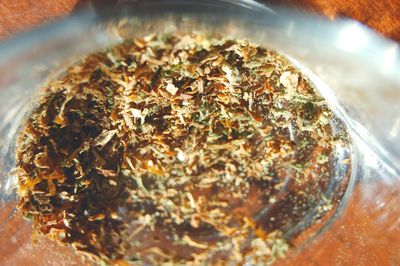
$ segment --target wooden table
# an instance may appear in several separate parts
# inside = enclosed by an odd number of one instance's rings
[[[400,182],[390,184],[362,182],[358,184],[344,211],[333,224],[330,229],[301,250],[294,252],[284,261],[278,261],[278,265],[349,265],[353,266],[362,265],[400,265],[400,205],[397,200],[400,194]],[[377,30],[386,36],[400,42],[400,5],[399,0],[386,0],[382,1],[362,0],[355,1],[349,0],[286,0],[285,3],[323,14],[332,19],[338,16],[347,16],[358,20]],[[0,265],[75,265],[81,264],[80,260],[72,254],[70,249],[59,247],[53,243],[43,244],[40,240],[38,245],[33,245],[25,236],[31,233],[30,225],[17,216],[8,223],[1,233],[0,242]],[[68,15],[77,4],[78,0],[0,0],[0,38],[5,39],[15,34],[31,29],[37,25],[49,22]],[[0,212],[0,221],[7,219],[8,209]],[[276,3],[283,1],[271,0]],[[382,212],[383,208],[390,211]]]

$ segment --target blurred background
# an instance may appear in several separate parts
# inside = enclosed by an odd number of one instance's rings
[[[259,2],[290,6],[302,10],[323,15],[332,20],[341,17],[351,18],[357,20],[381,33],[385,36],[394,40],[400,41],[400,4],[399,0],[264,0]],[[84,6],[93,5],[98,6],[115,4],[119,2],[123,2],[128,0],[21,0],[0,0],[0,39],[5,39],[22,32],[30,30],[35,27],[60,19],[67,16],[75,10],[78,10]]]
[[[323,239],[315,239],[304,251],[290,255],[288,259],[291,265],[400,265],[400,253],[393,253],[393,250],[400,251],[400,205],[396,200],[400,194],[400,184],[388,186],[374,186],[366,184],[357,186],[342,215],[334,222],[332,230],[327,231]],[[399,0],[291,0],[262,1],[267,4],[276,4],[290,6],[302,12],[309,12],[327,17],[330,21],[345,17],[360,21],[382,35],[400,43],[400,4]],[[113,6],[119,1],[105,0],[84,1],[74,0],[0,0],[0,42],[38,27],[64,18],[84,8],[97,8],[104,5]],[[31,245],[22,243],[13,243],[13,234],[29,233],[29,231],[19,230],[18,224],[13,224],[14,228],[10,230],[5,230],[9,235],[3,234],[0,238],[0,254],[4,254],[21,251],[21,255],[17,264],[33,265],[29,253],[22,251]],[[36,250],[35,258],[40,264],[40,256],[51,256],[60,260],[60,265],[72,265],[79,264],[78,260],[68,259],[68,252],[53,244],[50,249]],[[382,217],[380,211],[383,207],[392,210]],[[370,201],[363,200],[367,192],[369,199],[374,198]],[[8,258],[0,258],[0,265],[5,265],[1,262]],[[287,260],[281,264],[288,265]],[[387,193],[379,193],[383,189]],[[384,247],[391,246],[390,250]],[[0,216],[0,220],[6,218]],[[351,225],[345,227],[346,223]]]

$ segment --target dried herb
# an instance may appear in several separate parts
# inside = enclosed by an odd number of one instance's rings
[[[320,202],[326,202],[314,216],[314,221],[333,208],[332,201],[323,195],[332,176],[332,160],[336,145],[347,145],[346,132],[334,133],[330,123],[335,117],[307,79],[287,59],[273,51],[242,41],[217,39],[194,34],[190,35],[148,36],[142,39],[127,40],[106,50],[89,55],[68,69],[62,77],[48,85],[45,95],[29,117],[18,139],[16,171],[19,183],[20,209],[25,216],[31,218],[37,231],[72,247],[95,260],[110,263],[130,261],[158,264],[162,262],[229,263],[269,264],[288,251],[290,238],[283,234],[295,225]]]

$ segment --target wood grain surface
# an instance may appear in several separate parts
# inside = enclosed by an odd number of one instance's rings
[[[68,15],[79,0],[0,0],[0,39],[4,39],[18,33],[30,30],[35,27],[64,17]]]
[[[329,230],[300,250],[291,253],[285,261],[278,261],[278,265],[349,265],[353,266],[372,265],[400,265],[400,205],[398,201],[400,193],[400,186],[399,182],[392,184],[373,184],[365,182],[358,184],[343,213],[338,217]],[[3,220],[3,227],[0,231],[0,265],[77,265],[83,263],[67,248],[59,247],[53,243],[45,243],[41,241],[36,245],[32,245],[30,238],[31,230],[30,225],[17,216],[8,221],[7,214],[13,206],[9,205],[9,210],[1,210],[0,215],[0,225]],[[362,22],[386,36],[400,42],[400,0],[384,0],[380,1],[366,0],[291,0],[281,1],[275,0],[267,2],[282,3],[303,8],[310,11],[325,15],[331,19],[341,16],[353,18]],[[5,39],[21,32],[29,30],[39,25],[53,21],[66,16],[72,11],[79,0],[0,0],[0,39]]]

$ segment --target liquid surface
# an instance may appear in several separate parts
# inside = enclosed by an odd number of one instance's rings
[[[273,51],[242,41],[215,39],[200,35],[150,36],[141,39],[128,40],[121,44],[88,56],[68,69],[60,79],[49,84],[43,97],[27,120],[18,140],[16,173],[18,177],[21,212],[33,222],[36,231],[69,245],[93,259],[109,262],[127,261],[157,264],[161,262],[228,263],[269,263],[286,254],[296,236],[326,214],[334,210],[344,191],[349,177],[349,140],[343,123],[334,115],[309,81],[287,59]]]

